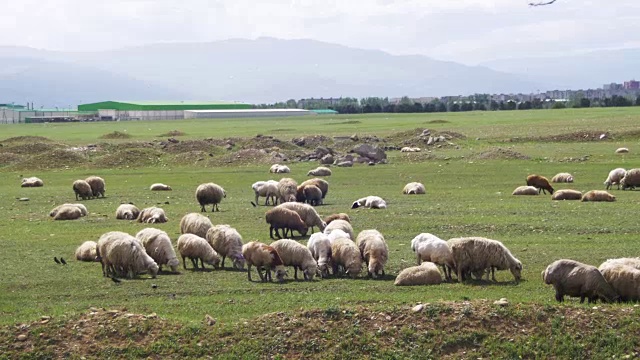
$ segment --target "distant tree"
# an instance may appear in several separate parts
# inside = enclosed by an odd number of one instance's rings
[[[473,110],[478,111],[486,111],[487,109],[487,108],[484,103],[480,102],[477,102],[473,104]]]
[[[532,109],[532,105],[531,101],[527,100],[527,101],[522,102],[518,104],[517,109],[520,110],[528,110]]]
[[[414,112],[413,109],[414,111],[413,101],[407,96],[403,96],[400,100],[396,106],[396,112],[401,113],[409,113]]]
[[[532,109],[542,109],[544,108],[544,104],[541,99],[535,97],[531,103]]]
[[[413,107],[413,112],[418,113],[424,112],[424,108],[422,104],[418,102],[414,102]]]
[[[459,112],[460,110],[460,105],[457,103],[451,103],[449,106],[449,111],[454,112]]]
[[[565,103],[557,101],[553,103],[552,108],[553,109],[565,109],[566,107]]]
[[[515,101],[511,100],[508,100],[505,104],[505,110],[515,110],[517,109],[517,105]]]
[[[383,107],[383,111],[381,112],[388,113],[392,113],[396,112],[396,105],[394,104],[388,103],[390,104],[387,104]]]
[[[297,104],[296,100],[292,99],[290,99],[286,101],[286,107],[289,108],[297,108]]]
[[[465,102],[460,105],[460,111],[472,111],[473,109],[473,104],[470,102]]]
[[[581,108],[587,108],[591,106],[591,102],[590,99],[586,98],[582,97],[584,98],[581,98],[579,103]]]
[[[490,105],[490,110],[494,111],[500,109],[500,105],[497,101],[493,100],[491,100]]]
[[[635,105],[638,106],[640,106],[640,95],[638,95],[635,101]]]
[[[432,102],[431,102],[424,105],[424,112],[431,113],[436,112],[436,104]]]
[[[436,106],[436,112],[447,112],[447,108],[446,104],[440,101],[439,100]]]

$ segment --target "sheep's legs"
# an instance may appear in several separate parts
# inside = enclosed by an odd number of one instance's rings
[[[252,282],[251,275],[251,264],[248,263],[247,266],[248,281]]]
[[[221,263],[223,270],[224,268],[224,264],[226,256],[227,255],[223,255],[222,258],[222,263]]]
[[[184,256],[182,257],[183,263],[183,268],[186,270],[187,269],[186,264],[186,260]]]
[[[297,280],[298,280],[297,274],[298,268],[297,266],[294,266],[294,279]]]
[[[206,209],[204,205],[201,205],[201,212],[206,212]]]

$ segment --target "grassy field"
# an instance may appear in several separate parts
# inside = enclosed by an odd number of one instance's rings
[[[602,306],[615,316],[617,326],[611,329],[606,316],[580,335],[597,339],[596,331],[602,331],[601,343],[593,342],[576,347],[577,337],[566,333],[580,317],[589,316],[591,308],[571,300],[565,305],[555,304],[553,288],[542,284],[540,273],[550,262],[564,257],[596,265],[611,257],[638,256],[640,224],[634,215],[640,201],[639,192],[611,190],[618,198],[616,203],[552,202],[549,196],[515,197],[510,194],[532,172],[550,177],[564,171],[574,174],[575,183],[555,186],[580,190],[602,189],[608,171],[616,167],[633,168],[640,163],[638,123],[640,108],[548,111],[488,112],[406,115],[369,115],[263,120],[135,122],[76,124],[2,125],[0,143],[9,146],[3,139],[18,136],[42,136],[66,144],[82,145],[106,141],[98,138],[115,130],[129,133],[133,138],[109,142],[149,141],[173,129],[186,133],[180,139],[252,137],[259,133],[285,140],[304,135],[375,135],[392,139],[396,133],[419,128],[461,133],[465,137],[452,140],[456,145],[413,154],[389,152],[389,165],[334,168],[325,205],[317,208],[321,215],[347,211],[357,232],[374,227],[383,233],[391,250],[384,280],[327,279],[310,282],[287,281],[284,285],[247,282],[246,273],[228,270],[199,272],[181,270],[177,275],[164,274],[153,280],[146,276],[117,285],[102,276],[99,264],[73,261],[73,250],[85,240],[95,240],[105,232],[117,230],[136,234],[144,225],[114,219],[115,208],[122,202],[133,202],[140,207],[156,205],[163,207],[171,221],[157,226],[176,240],[182,215],[200,210],[192,194],[199,183],[214,182],[224,186],[228,195],[220,206],[221,212],[207,214],[214,224],[225,223],[236,227],[245,240],[270,241],[264,215],[267,207],[252,208],[252,182],[274,178],[265,164],[229,164],[225,166],[202,166],[160,161],[155,166],[90,169],[70,166],[33,171],[11,165],[0,169],[0,218],[0,264],[0,323],[4,325],[0,342],[11,343],[16,335],[12,324],[34,321],[45,315],[53,317],[52,326],[63,327],[66,322],[86,315],[89,308],[123,309],[136,314],[154,313],[167,320],[158,341],[136,350],[109,353],[109,341],[125,346],[107,335],[92,356],[205,356],[191,340],[175,346],[176,339],[219,337],[203,347],[233,357],[261,357],[282,354],[286,357],[311,357],[324,350],[339,358],[369,351],[372,356],[405,358],[426,356],[459,358],[485,356],[521,357],[600,357],[631,354],[640,350],[639,329],[627,319],[638,315],[631,304]],[[523,281],[516,284],[508,271],[497,273],[499,282],[450,283],[432,287],[394,288],[393,279],[400,270],[416,263],[409,244],[412,238],[425,231],[445,239],[462,236],[484,236],[502,241],[524,265]],[[294,318],[327,319],[340,325],[347,314],[388,312],[395,319],[412,314],[408,309],[418,303],[436,304],[426,317],[464,315],[466,301],[479,318],[466,324],[478,326],[477,335],[441,333],[425,338],[406,326],[416,326],[410,319],[398,322],[385,336],[364,332],[369,340],[351,348],[331,326],[323,337],[342,344],[337,350],[329,343],[308,347],[303,338],[283,350],[266,339],[296,329],[265,330],[263,335],[252,330],[251,324],[278,327]],[[91,215],[78,221],[54,222],[46,215],[56,205],[74,200],[71,182],[94,173],[107,181],[107,198],[84,201]],[[512,305],[496,314],[505,321],[554,324],[558,343],[542,345],[548,335],[544,327],[530,329],[538,345],[527,344],[525,337],[509,344],[509,333],[516,330],[496,325],[499,336],[477,323],[496,310],[490,303],[505,296]],[[354,199],[372,194],[386,198],[388,210],[349,209]],[[401,196],[403,185],[411,181],[423,181],[428,191],[426,196]],[[315,163],[290,163],[293,178],[301,183]],[[46,181],[43,188],[19,188],[20,177],[34,175]],[[52,344],[33,340],[30,355],[46,357]],[[580,140],[583,132],[608,132],[611,137],[600,141]],[[149,192],[148,185],[159,181],[173,186],[173,192]],[[401,346],[386,338],[401,336],[420,346]],[[201,326],[206,313],[218,321],[214,330]],[[5,344],[0,346],[10,357],[26,349]],[[622,146],[632,149],[628,155],[615,155],[615,149]],[[54,256],[67,258],[68,266],[54,264]],[[354,338],[359,334],[353,326],[344,332]],[[572,311],[579,315],[563,318],[557,314]],[[139,336],[154,333],[143,326]],[[550,139],[560,134],[568,134],[567,139]],[[27,203],[15,200],[22,197],[31,198]],[[455,347],[442,345],[453,340]],[[249,334],[254,341],[240,337]]]

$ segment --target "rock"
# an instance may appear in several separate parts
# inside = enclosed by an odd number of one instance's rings
[[[294,138],[293,140],[292,138],[292,143],[298,146],[304,146],[306,142],[305,139],[306,138]]]
[[[224,148],[227,150],[232,150],[233,148],[233,146],[231,144],[227,144]]]
[[[17,336],[17,340],[23,342],[21,341],[26,341],[27,339],[27,335],[25,334],[21,334]]]
[[[427,141],[427,145],[432,145],[435,141],[436,140],[432,137],[430,135]]]
[[[493,304],[496,305],[501,306],[505,306],[509,304],[508,300],[505,298],[501,298],[501,299],[494,302]]]
[[[430,135],[431,134],[429,129],[424,129],[422,133],[418,136],[423,137],[425,137]]]
[[[415,306],[411,309],[413,311],[411,312],[417,313],[415,312],[420,312],[424,309],[424,305],[423,304],[419,304]]]
[[[328,154],[324,156],[323,156],[320,161],[321,164],[330,165],[328,164],[333,164],[335,160],[333,156],[334,155]]]
[[[217,321],[212,317],[210,315],[206,314],[205,317],[205,324],[209,326],[211,326],[215,325]]]
[[[30,201],[30,199],[28,198],[18,198],[18,201]]]
[[[322,147],[315,148],[315,153],[319,159],[329,154],[333,154],[333,150],[329,148],[320,146]]]
[[[362,144],[355,147],[352,151],[363,157],[368,158],[375,162],[379,162],[387,157],[386,153],[381,148],[367,144]]]
[[[606,139],[607,137],[607,135],[605,134],[601,134],[599,137],[600,140]]]
[[[341,167],[351,167],[353,166],[353,162],[349,161],[344,161],[337,163],[336,166]]]
[[[629,150],[630,149],[622,147],[624,148],[618,148],[615,152],[616,154],[629,153]]]
[[[359,140],[359,136],[358,138],[357,134],[354,134],[349,138],[354,141],[358,141]]]
[[[178,140],[174,138],[168,138],[167,141],[173,143],[179,143],[179,140]]]

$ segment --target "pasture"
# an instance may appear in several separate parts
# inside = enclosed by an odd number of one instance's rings
[[[3,140],[19,136],[43,136],[57,143],[75,146],[106,143],[118,146],[164,138],[160,135],[176,129],[184,133],[179,140],[236,138],[248,148],[255,134],[270,135],[284,142],[303,136],[377,135],[387,145],[403,146],[405,138],[424,149],[419,153],[388,152],[389,164],[334,168],[325,204],[316,208],[322,216],[338,212],[349,213],[355,231],[376,228],[385,236],[390,252],[384,280],[366,279],[364,270],[358,279],[332,278],[306,282],[293,280],[293,268],[286,284],[248,282],[245,272],[227,270],[196,271],[180,269],[180,274],[160,274],[156,280],[145,275],[117,284],[102,276],[100,264],[76,262],[72,253],[85,240],[97,240],[102,233],[117,230],[134,234],[146,225],[114,219],[118,204],[131,201],[141,208],[155,205],[165,209],[170,222],[156,225],[177,240],[181,216],[200,210],[193,193],[200,183],[216,182],[228,192],[217,213],[207,213],[214,224],[229,224],[239,230],[245,242],[255,240],[270,243],[263,197],[258,208],[252,207],[252,182],[285,177],[268,173],[268,163],[187,161],[174,154],[160,153],[150,162],[119,163],[111,168],[100,166],[100,156],[80,165],[0,164],[0,248],[0,316],[2,351],[25,351],[13,346],[14,324],[34,322],[44,315],[53,317],[53,325],[63,329],[66,320],[84,317],[89,308],[124,309],[132,314],[156,314],[167,322],[155,333],[159,340],[132,350],[104,333],[93,356],[205,356],[216,350],[229,357],[321,357],[320,350],[337,357],[366,353],[373,357],[472,357],[482,356],[565,357],[627,355],[640,350],[639,326],[630,320],[638,314],[631,304],[600,305],[605,315],[568,298],[563,306],[555,303],[553,287],[542,284],[541,273],[554,259],[569,258],[597,266],[608,258],[638,256],[640,225],[635,215],[640,202],[640,191],[610,191],[618,198],[615,203],[552,202],[549,195],[512,197],[511,192],[533,172],[550,178],[558,172],[570,172],[575,178],[574,184],[553,184],[556,189],[569,188],[584,191],[604,188],[603,182],[612,168],[640,168],[640,108],[393,115],[357,115],[309,118],[10,125],[0,127],[0,155],[12,146]],[[499,283],[479,281],[424,287],[394,287],[395,274],[416,262],[410,247],[412,237],[427,231],[442,238],[482,236],[502,241],[523,264],[522,281],[516,284],[508,270],[495,273]],[[106,198],[83,201],[91,214],[81,220],[53,222],[47,213],[58,204],[76,201],[70,183],[90,175],[103,176],[107,185]],[[506,323],[522,321],[529,333],[510,334],[514,328],[460,321],[468,327],[460,336],[443,330],[424,337],[415,324],[431,322],[442,326],[459,314],[469,319],[497,316]],[[457,146],[429,147],[415,140],[417,127],[463,135],[450,141]],[[358,330],[353,315],[386,313],[396,325],[376,334],[375,330]],[[387,210],[349,209],[354,200],[367,195],[379,195],[388,201]],[[285,174],[301,183],[318,162],[290,162],[291,174]],[[407,196],[400,194],[404,185],[412,180],[425,183],[427,195]],[[308,323],[319,318],[329,321],[323,336],[304,331],[306,316]],[[19,188],[21,177],[38,176],[46,182],[43,188]],[[30,344],[42,357],[51,354],[51,344],[34,340]],[[147,187],[158,181],[172,186],[173,192],[151,192]],[[148,327],[131,334],[124,323],[118,330],[134,339],[150,333]],[[127,132],[129,139],[104,140],[99,137],[114,131]],[[592,330],[583,329],[579,337],[570,330],[590,317]],[[219,338],[198,346],[190,339],[200,339],[204,333]],[[207,313],[218,321],[213,330],[202,324]],[[430,304],[422,313],[412,314],[410,308],[419,303]],[[510,306],[496,309],[492,302],[507,297]],[[303,335],[325,339],[312,346],[306,343]],[[607,139],[595,140],[586,134],[608,133]],[[67,266],[54,263],[53,256],[67,258]],[[614,154],[617,147],[629,147],[630,154]],[[341,334],[362,339],[351,345]],[[109,347],[109,338],[119,345],[117,352]],[[225,156],[218,149],[210,155],[214,159]],[[419,320],[394,321],[411,316]]]

